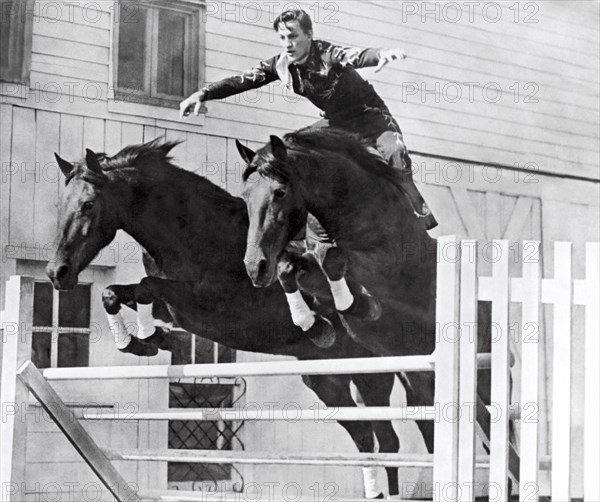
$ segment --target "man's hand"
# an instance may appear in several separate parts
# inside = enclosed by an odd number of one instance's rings
[[[194,93],[186,99],[180,103],[180,119],[189,116],[193,109],[194,115],[198,116],[200,112],[202,102],[204,99],[204,92],[205,91],[201,90]]]
[[[407,57],[405,52],[401,49],[383,49],[380,53],[380,57],[378,65],[374,71],[379,72],[384,66],[393,61],[398,60],[402,60]]]
[[[339,47],[335,47],[331,52],[331,60],[332,64],[342,64],[346,56],[346,52],[343,48]]]

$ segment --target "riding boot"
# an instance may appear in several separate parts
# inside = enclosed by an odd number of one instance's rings
[[[421,219],[426,229],[429,230],[436,227],[438,223],[431,211],[415,184],[412,175],[412,171],[409,169],[400,171],[401,177],[400,184],[410,202],[415,213],[419,219]]]
[[[376,149],[392,168],[397,170],[400,175],[400,185],[407,197],[411,205],[414,212],[423,223],[424,227],[429,230],[439,225],[436,220],[413,181],[412,168],[412,162],[409,155],[398,127],[397,131],[387,130],[382,133],[376,138],[375,145]]]

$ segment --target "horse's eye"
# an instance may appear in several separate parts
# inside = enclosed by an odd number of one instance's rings
[[[82,206],[82,210],[85,211],[90,211],[94,206],[94,202],[92,201],[86,201]]]
[[[274,198],[281,198],[285,197],[286,193],[286,190],[282,188],[278,188],[274,190],[273,194]]]

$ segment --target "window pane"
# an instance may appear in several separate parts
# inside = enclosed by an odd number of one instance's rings
[[[58,340],[58,356],[57,367],[74,367],[89,366],[89,335],[85,333],[60,333]]]
[[[79,285],[70,291],[61,291],[59,298],[59,317],[58,322],[60,327],[84,327],[88,328],[90,325],[90,285]]]
[[[157,90],[160,93],[179,96],[183,96],[184,90],[184,57],[185,35],[186,17],[180,14],[166,10],[159,11],[158,48]]]
[[[119,23],[118,87],[134,89],[144,91],[144,66],[146,58],[146,51],[147,9],[143,8],[136,4],[129,2],[121,4]]]
[[[14,2],[11,0],[0,0],[0,19],[1,23],[0,28],[0,67],[6,67],[9,65],[10,33],[11,28],[14,22],[18,20],[17,13],[12,11]]]
[[[33,326],[52,326],[52,315],[53,293],[53,285],[49,282],[35,282],[34,287],[33,319]]]
[[[32,334],[32,350],[31,361],[39,368],[49,368],[51,365],[51,332],[37,332]]]
[[[236,432],[240,425],[227,422],[175,421],[169,421],[169,437],[168,448],[173,449],[201,449],[228,450],[232,449],[232,440],[237,439]],[[216,384],[192,384],[173,382],[169,388],[169,408],[228,407],[232,406],[232,386]],[[175,463],[169,462],[168,467],[168,481],[173,482],[190,481],[194,482],[224,480],[231,478],[231,465],[218,465]]]

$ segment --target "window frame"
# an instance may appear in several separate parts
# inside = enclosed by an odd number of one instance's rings
[[[8,54],[9,60],[8,66],[0,67],[0,81],[5,82],[29,85],[30,81],[34,9],[35,0],[25,0],[24,2],[17,0],[12,0],[17,2],[18,6],[18,12],[14,17],[12,10],[9,15],[12,20],[16,16],[18,23],[9,23],[9,50]],[[3,19],[5,12],[1,1],[0,3],[0,24],[4,24]]]
[[[190,76],[183,79],[183,97],[188,96],[203,86],[205,71],[205,24],[204,20],[206,5],[204,0],[140,0],[134,4],[148,9],[146,24],[146,54],[144,60],[144,86],[149,89],[149,94],[142,93],[138,90],[125,87],[119,87],[118,83],[119,65],[119,38],[121,13],[113,16],[112,55],[112,87],[115,102],[122,102],[172,108],[184,98],[158,92],[157,87],[157,79],[153,77],[158,67],[158,54],[156,49],[158,42],[158,18],[160,10],[176,12],[186,14],[186,29],[187,35],[184,45],[184,68],[189,68]]]
[[[58,368],[58,346],[60,334],[75,333],[87,334],[88,338],[92,333],[91,319],[92,283],[88,282],[81,282],[77,285],[89,286],[90,302],[90,319],[88,327],[62,327],[59,325],[60,291],[53,288],[52,293],[52,318],[50,326],[32,326],[32,333],[46,333],[50,332],[51,339],[50,346],[50,368]],[[47,281],[34,278],[34,283],[47,283]],[[88,357],[88,362],[87,366],[89,366],[89,354]]]

